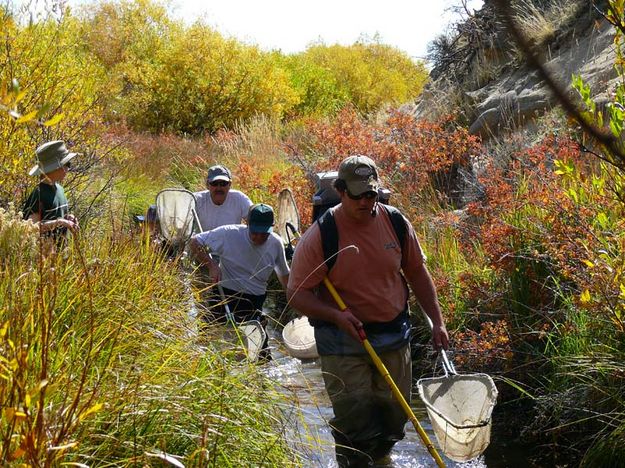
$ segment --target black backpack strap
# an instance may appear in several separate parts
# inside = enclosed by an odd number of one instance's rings
[[[335,219],[332,210],[327,210],[322,216],[317,219],[317,223],[319,227],[324,257],[324,261],[329,271],[334,266],[337,256],[339,241],[338,232]],[[385,210],[388,215],[400,245],[400,249],[403,249],[404,244],[407,232],[406,222],[401,212],[395,207],[379,203],[379,205]]]
[[[317,223],[319,227],[324,257],[324,261],[329,271],[332,268],[336,261],[336,254],[338,251],[338,232],[335,219],[332,210],[327,210],[322,216],[317,219]]]
[[[379,204],[388,214],[394,230],[400,244],[400,248],[403,249],[407,231],[406,221],[403,216],[401,212],[396,208],[392,206],[383,204]]]

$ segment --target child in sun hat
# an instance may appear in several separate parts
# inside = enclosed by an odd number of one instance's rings
[[[59,184],[65,177],[71,166],[71,160],[79,154],[70,152],[63,141],[58,140],[45,143],[36,149],[37,164],[31,168],[28,175],[39,176],[40,180],[38,184],[28,197],[23,208],[23,217],[38,224],[42,233],[57,239],[64,237],[68,229],[73,232],[77,231],[79,227],[76,218],[69,213],[68,202],[63,187]]]

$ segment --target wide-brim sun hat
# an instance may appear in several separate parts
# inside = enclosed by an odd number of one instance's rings
[[[29,175],[33,176],[47,174],[66,165],[68,162],[81,153],[69,152],[66,147],[64,141],[60,140],[48,142],[38,147],[35,152],[37,157],[38,163],[29,170]]]

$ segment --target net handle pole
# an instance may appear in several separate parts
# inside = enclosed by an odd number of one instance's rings
[[[299,239],[300,235],[298,231],[293,224],[287,221],[285,224],[285,231],[287,234],[287,240],[290,245],[291,241],[292,243],[291,234],[289,234],[289,230],[290,230],[292,234],[294,239]]]
[[[443,366],[443,370],[446,378],[450,374],[457,375],[457,372],[453,363],[448,357],[444,348],[440,348],[439,353],[442,358]],[[431,330],[433,330],[433,325],[432,321],[428,315],[423,312],[423,314]]]
[[[363,345],[379,372],[387,382],[395,398],[399,403],[403,410],[410,420],[426,448],[435,461],[439,468],[444,468],[445,464],[433,444],[424,430],[401,392],[393,380],[389,372],[369,342],[364,331],[361,327],[358,331]],[[342,312],[348,308],[326,275],[322,281],[334,299]]]

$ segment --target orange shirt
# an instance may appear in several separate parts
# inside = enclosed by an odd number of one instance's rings
[[[424,256],[412,226],[408,221],[404,249],[400,247],[391,222],[386,212],[376,204],[377,215],[366,225],[354,223],[344,214],[340,204],[333,209],[339,237],[339,253],[337,259],[328,276],[342,298],[354,315],[364,322],[386,322],[392,320],[405,308],[408,297],[408,289],[400,273],[401,268],[405,271],[420,265],[424,262]],[[299,241],[295,250],[288,287],[291,291],[302,287],[311,290],[319,286],[328,270],[324,262],[323,251],[318,223],[314,223],[304,234]],[[324,286],[319,287],[319,296],[324,302],[335,303]]]

